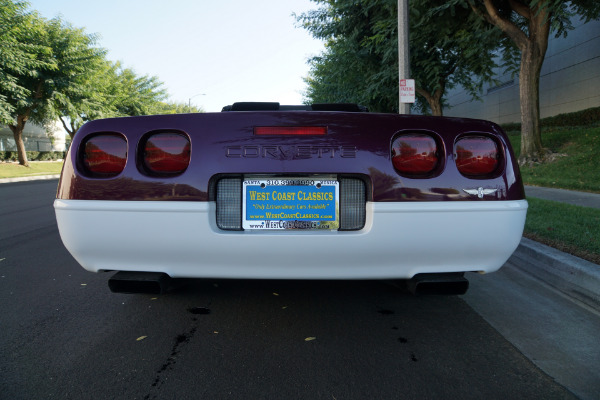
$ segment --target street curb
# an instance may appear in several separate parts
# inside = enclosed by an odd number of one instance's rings
[[[0,184],[3,183],[26,182],[25,181],[45,180],[58,179],[60,178],[60,174],[55,174],[57,175],[40,175],[24,177],[12,178],[4,178],[0,179]]]
[[[553,287],[568,296],[600,312],[600,266],[545,245],[523,237],[521,243],[511,258],[515,267]]]

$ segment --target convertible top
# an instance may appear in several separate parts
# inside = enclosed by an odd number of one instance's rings
[[[281,105],[277,102],[236,102],[222,108],[222,112],[243,111],[321,111],[360,112],[368,112],[367,107],[352,103],[316,103],[309,105]]]

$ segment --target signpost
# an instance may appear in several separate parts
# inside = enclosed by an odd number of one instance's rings
[[[399,90],[399,114],[410,114],[410,103],[414,102],[414,79],[412,82],[413,100],[408,102],[403,99],[402,81],[403,82],[411,81],[407,79],[410,75],[409,64],[410,60],[409,53],[409,30],[408,7],[408,0],[398,0],[398,44],[399,66],[399,79],[400,83]]]
[[[415,79],[400,79],[400,83],[399,92],[400,103],[415,103]]]

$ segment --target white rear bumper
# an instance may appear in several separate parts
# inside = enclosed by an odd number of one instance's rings
[[[56,200],[54,204],[61,237],[67,249],[84,268],[91,271],[107,270],[164,272],[172,277],[209,278],[314,279],[407,279],[419,273],[459,272],[468,271],[493,272],[502,266],[519,244],[525,222],[527,201],[394,203],[367,203],[367,220],[364,230],[351,232],[282,231],[268,232],[231,232],[219,230],[215,225],[215,202],[157,202]]]

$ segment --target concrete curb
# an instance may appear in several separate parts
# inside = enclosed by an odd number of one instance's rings
[[[520,245],[512,256],[514,266],[526,273],[558,290],[564,294],[600,312],[600,266],[526,238],[522,238]]]
[[[4,178],[0,179],[0,184],[3,183],[26,182],[24,181],[46,180],[57,179],[61,178],[59,174],[55,175],[40,175],[24,177],[12,178]]]

